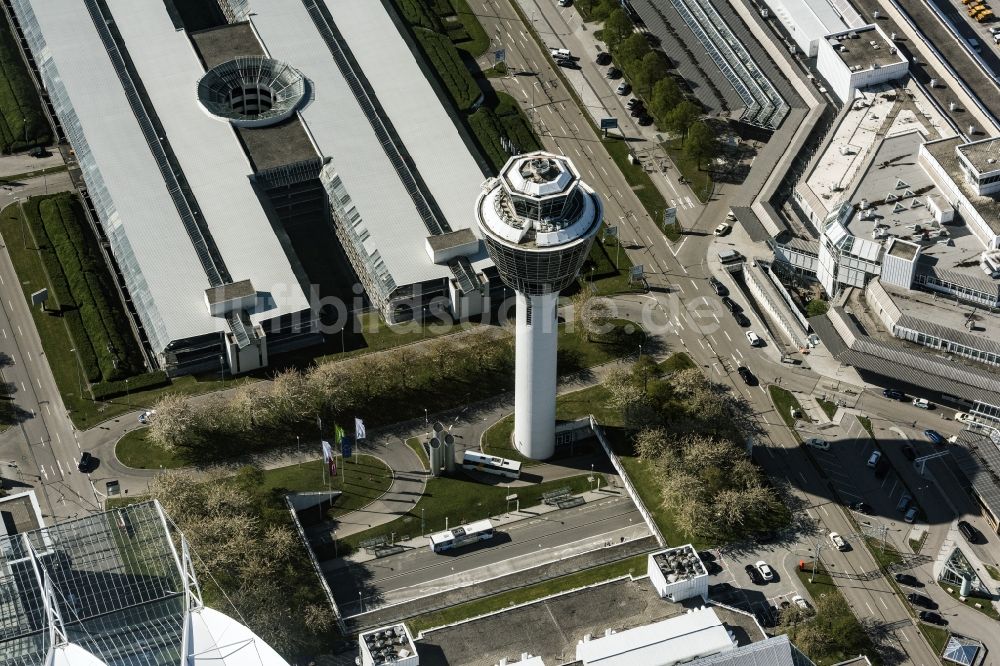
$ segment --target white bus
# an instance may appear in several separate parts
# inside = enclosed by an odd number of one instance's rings
[[[475,542],[489,540],[494,537],[494,528],[490,519],[485,519],[429,536],[429,545],[431,550],[438,553],[448,550],[458,548]]]
[[[519,478],[522,463],[473,451],[465,450],[462,465],[464,469],[484,472],[503,476],[514,479]]]

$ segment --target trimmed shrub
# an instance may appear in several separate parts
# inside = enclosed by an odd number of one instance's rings
[[[468,111],[479,98],[481,93],[477,84],[463,62],[456,48],[447,36],[419,27],[413,27],[414,34],[422,49],[450,95],[459,111]]]
[[[129,377],[127,386],[124,380],[95,383],[91,388],[92,393],[95,400],[104,400],[131,393],[157,388],[169,384],[170,380],[165,371],[161,370]]]
[[[2,21],[0,28],[0,151],[7,153],[25,149],[34,145],[51,143],[51,137],[49,125],[41,109],[40,101],[26,68],[7,21]]]
[[[538,149],[538,143],[527,121],[511,97],[503,93],[498,93],[500,100],[495,111],[484,107],[469,116],[469,125],[497,173],[510,156],[503,148],[501,137],[506,136],[522,152],[528,152]]]
[[[405,21],[414,27],[418,26],[438,32],[442,30],[442,24],[438,17],[430,12],[422,0],[395,0],[395,3]]]

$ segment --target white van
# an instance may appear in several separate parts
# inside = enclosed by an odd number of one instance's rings
[[[731,227],[728,223],[722,222],[717,226],[713,232],[715,236],[724,236],[730,231]]]
[[[867,466],[871,468],[875,468],[877,466],[882,454],[880,450],[875,450],[869,458],[867,462]]]
[[[550,56],[554,59],[558,60],[563,59],[572,59],[572,54],[570,50],[565,48],[561,48],[557,49],[550,48]]]
[[[912,401],[912,405],[919,408],[927,410],[931,409],[932,405],[928,400],[921,398],[914,398]]]
[[[760,347],[763,343],[762,339],[753,331],[746,331],[746,337],[748,341],[752,347]]]

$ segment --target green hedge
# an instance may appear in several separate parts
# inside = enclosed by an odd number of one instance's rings
[[[95,400],[104,400],[123,395],[160,387],[169,384],[170,380],[165,371],[161,370],[129,377],[127,386],[124,380],[95,383],[91,388],[92,393]]]
[[[442,31],[442,26],[440,19],[435,15],[430,12],[425,4],[422,0],[396,0],[396,5],[405,21],[412,26],[419,26],[434,31]]]
[[[41,108],[40,100],[28,73],[7,21],[0,19],[0,151],[7,153],[25,149],[31,146],[51,143],[50,128]]]
[[[447,36],[421,27],[414,27],[414,34],[422,49],[445,86],[459,111],[468,111],[479,98],[481,94],[479,87],[461,59],[455,46]]]
[[[469,116],[470,127],[497,172],[511,156],[502,149],[501,137],[506,136],[522,152],[528,152],[539,149],[539,144],[527,120],[512,97],[504,93],[497,93],[499,100],[495,110],[483,107]]]
[[[78,199],[67,193],[32,200],[28,209],[35,238],[42,251],[43,258],[78,351],[84,350],[82,358],[90,381],[111,381],[124,378],[143,370],[142,357],[116,293],[115,286],[99,252],[96,241],[86,227]],[[91,352],[96,358],[99,371],[95,377],[89,355],[86,350],[88,340]],[[67,305],[76,307],[67,312]],[[58,264],[58,269],[54,266],[53,257]]]

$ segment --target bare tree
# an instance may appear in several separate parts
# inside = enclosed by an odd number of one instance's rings
[[[180,394],[168,393],[155,403],[154,408],[157,413],[150,426],[150,438],[163,448],[169,451],[175,451],[178,447],[188,444],[199,432],[197,413],[188,399]]]
[[[637,433],[634,439],[634,447],[636,452],[640,459],[647,460],[652,460],[657,459],[664,455],[672,445],[672,441],[667,431],[662,428],[656,427],[649,427],[641,430]]]

